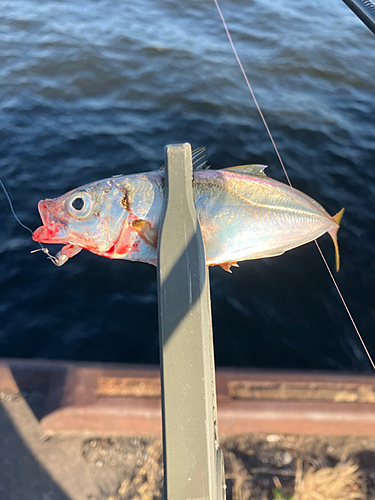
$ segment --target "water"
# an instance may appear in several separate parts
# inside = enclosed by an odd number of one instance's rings
[[[160,168],[165,144],[189,141],[193,146],[207,145],[209,162],[215,168],[244,163],[267,163],[269,176],[284,181],[283,174],[232,53],[214,3],[208,1],[172,2],[168,0],[127,2],[83,0],[78,3],[67,1],[3,0],[0,15],[0,176],[8,189],[20,219],[33,229],[41,224],[36,207],[39,199],[56,197],[73,188],[115,174],[139,172]],[[375,38],[344,4],[309,0],[305,2],[222,0],[221,5],[240,56],[277,143],[294,186],[316,199],[332,214],[346,207],[339,239],[343,268],[336,276],[370,351],[375,356],[373,329],[375,317],[375,169],[375,128],[374,124]],[[145,363],[158,363],[156,272],[150,265],[104,259],[83,251],[61,268],[55,268],[42,252],[30,254],[37,246],[11,215],[5,196],[0,193],[0,356],[6,356]],[[242,263],[231,276],[218,267],[210,270],[216,357],[218,366],[366,370],[370,367],[313,243],[279,257]],[[334,251],[328,235],[319,240],[330,264],[334,266]],[[50,247],[53,254],[61,247]]]

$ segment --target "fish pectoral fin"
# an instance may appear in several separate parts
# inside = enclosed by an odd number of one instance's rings
[[[158,247],[157,246],[158,238],[158,233],[155,229],[151,227],[151,224],[147,221],[143,219],[137,219],[132,222],[132,226],[137,232],[142,239],[148,244],[154,248]]]
[[[240,174],[242,173],[243,174],[260,177],[267,177],[264,171],[267,167],[267,165],[253,164],[249,164],[251,165],[242,165],[230,167],[227,167],[220,170],[223,170]]]
[[[229,262],[220,263],[219,265],[226,271],[230,273],[232,273],[231,269],[232,265],[234,267],[239,267],[238,263],[233,261],[227,261]]]
[[[340,267],[340,259],[338,243],[337,236],[338,228],[339,230],[341,220],[344,213],[345,208],[342,208],[337,214],[332,217],[332,219],[337,225],[337,227],[336,227],[330,231],[329,232],[334,244],[335,252],[336,271],[338,272]]]

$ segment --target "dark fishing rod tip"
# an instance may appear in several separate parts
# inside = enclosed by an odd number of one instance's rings
[[[373,0],[342,0],[357,16],[375,35],[375,4]]]

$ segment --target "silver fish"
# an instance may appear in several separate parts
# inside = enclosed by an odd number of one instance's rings
[[[263,165],[243,165],[219,170],[194,170],[193,185],[195,204],[205,246],[207,266],[219,265],[227,270],[240,261],[280,255],[286,251],[309,242],[328,232],[334,241],[337,271],[339,267],[339,253],[337,241],[337,233],[344,209],[331,217],[321,205],[300,191],[266,176]],[[145,262],[156,265],[158,234],[165,194],[165,174],[163,170],[114,177],[89,184],[69,192],[58,198],[42,200],[38,205],[43,225],[33,233],[33,240],[43,243],[61,243],[65,245],[56,256],[56,264],[61,265],[83,248],[99,255],[114,259],[122,259]]]

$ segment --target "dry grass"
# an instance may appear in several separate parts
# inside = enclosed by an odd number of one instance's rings
[[[251,496],[251,476],[244,466],[238,461],[233,461],[231,468],[232,469],[230,473],[225,473],[226,481],[231,480],[232,484],[231,493],[231,498],[234,500],[240,500],[249,499]]]
[[[162,447],[161,440],[158,439],[148,448],[146,458],[142,466],[137,472],[133,478],[126,478],[121,484],[119,489],[115,495],[110,496],[107,500],[121,500],[125,499],[138,500],[153,500],[161,498],[162,472]]]
[[[357,464],[351,461],[339,461],[336,466],[318,468],[308,467],[305,471],[301,459],[296,459],[295,464],[295,486],[293,496],[287,495],[280,481],[287,471],[279,471],[269,470],[275,486],[272,500],[366,500],[366,487],[364,478],[361,474]],[[157,500],[161,498],[161,490],[163,477],[162,468],[162,442],[158,439],[148,447],[146,457],[143,464],[132,476],[123,480],[116,494],[107,498],[107,500]],[[253,486],[252,482],[254,470],[246,468],[245,464],[240,460],[232,460],[230,469],[225,476],[231,487],[228,491],[228,500],[252,500],[253,496]],[[261,492],[262,500],[270,499],[270,489]],[[287,475],[292,479],[294,474],[292,467]],[[259,491],[255,498],[260,498]],[[265,467],[263,473],[267,473]]]
[[[340,462],[334,467],[328,467],[316,470],[312,466],[303,474],[300,460],[297,464],[296,480],[294,500],[366,500],[366,490],[364,481],[358,469],[358,466],[352,462]]]

